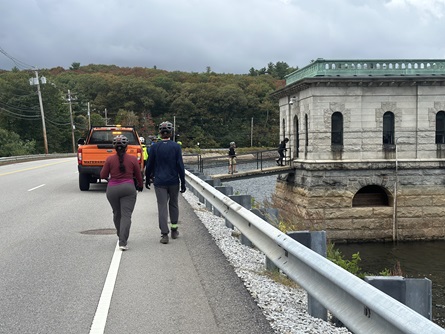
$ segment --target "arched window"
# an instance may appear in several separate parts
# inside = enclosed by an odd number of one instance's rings
[[[331,120],[331,145],[343,145],[343,117],[342,113],[338,112],[334,112],[332,115]]]
[[[363,207],[384,206],[389,206],[390,201],[386,192],[382,187],[375,185],[369,185],[360,189],[355,195],[352,202],[352,207]]]
[[[394,124],[394,114],[389,111],[384,113],[383,118],[383,144],[392,145],[394,145],[395,141]]]
[[[294,147],[295,147],[294,151],[294,155],[295,157],[299,157],[299,126],[298,117],[296,116],[294,116],[294,141],[295,139]]]
[[[443,111],[439,111],[436,115],[436,144],[445,144],[445,112]]]
[[[282,128],[283,138],[286,138],[286,122],[284,118],[282,120]]]

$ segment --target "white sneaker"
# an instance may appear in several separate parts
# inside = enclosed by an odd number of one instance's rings
[[[119,246],[119,248],[121,251],[125,251],[128,250],[128,246],[124,245],[126,246]]]

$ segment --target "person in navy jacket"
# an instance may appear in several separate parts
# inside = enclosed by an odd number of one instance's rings
[[[182,156],[181,146],[175,142],[171,140],[173,126],[171,122],[166,121],[159,124],[159,133],[162,139],[151,146],[148,162],[146,169],[146,181],[145,185],[148,190],[152,182],[155,188],[158,209],[159,227],[161,231],[161,243],[166,244],[169,242],[169,234],[171,228],[171,238],[176,239],[179,235],[178,229],[179,209],[178,202],[179,192],[183,193],[186,191],[185,178],[185,171]],[[168,224],[168,219],[170,216],[170,230]]]

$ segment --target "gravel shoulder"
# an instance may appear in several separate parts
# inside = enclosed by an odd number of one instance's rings
[[[265,256],[259,250],[240,244],[239,239],[232,236],[233,231],[225,226],[225,219],[215,216],[205,208],[191,192],[187,191],[183,196],[193,209],[216,243],[233,267],[235,272],[239,276],[270,324],[275,333],[285,334],[302,333],[318,333],[322,334],[351,333],[345,328],[338,328],[327,322],[310,316],[307,312],[307,294],[303,289],[290,287],[276,282],[264,274],[265,262]]]

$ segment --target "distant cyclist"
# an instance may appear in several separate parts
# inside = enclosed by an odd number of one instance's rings
[[[142,137],[139,137],[141,143],[143,155],[144,165],[145,166],[147,162],[148,158],[148,152],[147,147],[145,143],[145,138],[141,136]]]
[[[276,161],[278,165],[284,166],[284,165],[283,161],[285,156],[285,152],[287,151],[286,146],[289,140],[288,138],[285,138],[280,144],[278,148],[279,157]]]
[[[230,174],[237,173],[236,168],[236,154],[235,150],[236,146],[235,142],[230,142],[229,152],[228,153],[229,159],[229,163],[228,168],[229,166],[228,173]]]

